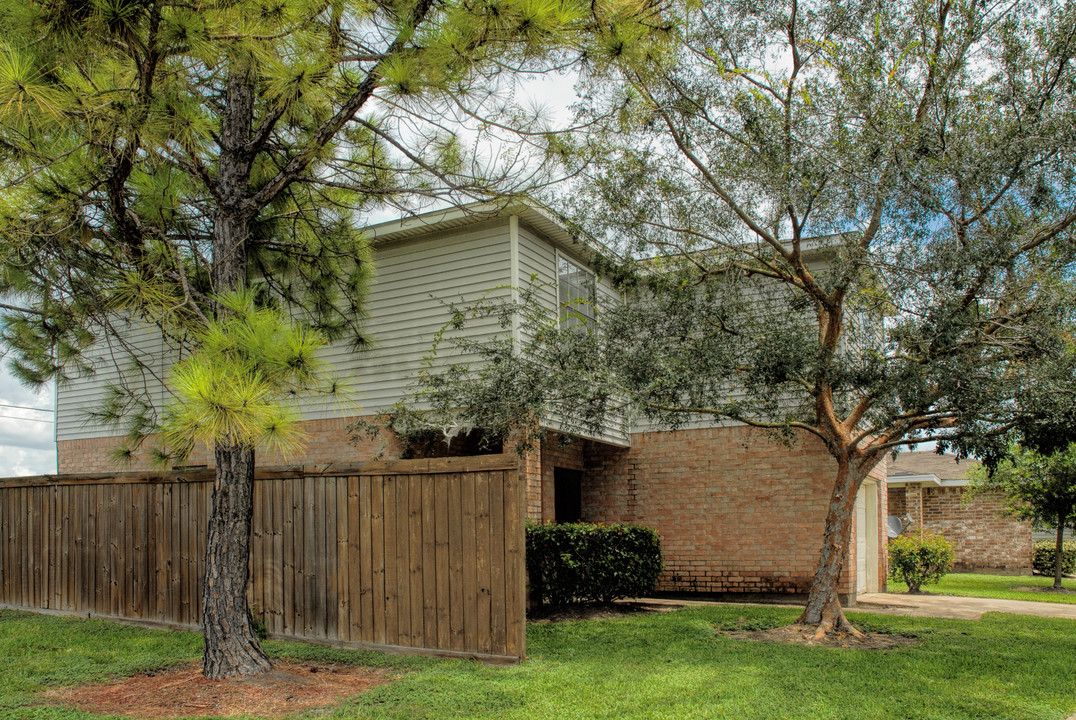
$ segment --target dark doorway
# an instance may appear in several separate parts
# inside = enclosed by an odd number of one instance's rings
[[[581,485],[582,475],[581,471],[554,467],[554,489],[555,511],[554,520],[559,523],[579,522],[581,518]]]

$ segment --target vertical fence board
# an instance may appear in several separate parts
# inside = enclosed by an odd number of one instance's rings
[[[419,477],[421,500],[421,512],[418,520],[421,532],[422,555],[420,567],[422,590],[423,636],[417,640],[425,647],[437,647],[437,595],[436,522],[434,499],[434,489],[437,476],[425,475]]]
[[[410,476],[399,474],[396,478],[396,491],[395,506],[396,522],[395,537],[397,551],[395,561],[395,571],[397,582],[397,618],[398,626],[396,638],[393,642],[399,645],[411,645],[410,575],[409,568],[410,543],[409,522],[409,496]]]
[[[440,475],[431,479],[434,487],[435,515],[435,534],[434,538],[436,575],[436,608],[437,622],[436,647],[443,648],[451,647],[450,607],[451,603],[449,568],[448,476]]]
[[[11,584],[9,575],[15,550],[13,537],[9,537],[12,524],[12,515],[8,508],[8,503],[12,493],[0,493],[0,599],[5,603],[13,604],[9,595]]]
[[[507,655],[523,657],[525,645],[525,580],[524,571],[523,484],[517,472],[509,472],[504,485],[505,551],[506,597],[505,605],[508,612]]]
[[[383,644],[387,639],[386,586],[385,516],[384,511],[385,481],[383,476],[372,476],[371,481],[371,562],[372,582],[371,586],[372,604],[372,642]]]
[[[505,603],[505,565],[504,485],[506,473],[502,471],[491,474],[489,502],[490,512],[490,582],[491,604],[491,651],[496,654],[507,654],[506,638],[507,634],[507,617]]]
[[[359,540],[361,549],[360,554],[360,620],[359,624],[360,642],[375,643],[374,624],[374,594],[375,580],[373,566],[374,546],[372,485],[375,479],[370,476],[361,476],[359,480],[359,504],[360,531]]]
[[[323,521],[323,541],[322,572],[324,579],[319,582],[319,591],[323,597],[324,617],[324,637],[331,639],[339,639],[337,628],[338,614],[337,588],[336,584],[337,570],[337,509],[335,503],[337,478],[326,478],[322,479],[323,497],[319,515]]]
[[[182,585],[180,555],[181,540],[179,495],[180,487],[176,484],[169,484],[166,488],[166,519],[169,536],[168,573],[169,577],[168,594],[168,605],[171,617],[175,622],[179,622],[181,614],[181,600],[180,596]]]
[[[262,584],[264,561],[262,554],[262,538],[264,530],[264,524],[261,516],[264,503],[260,497],[259,483],[255,482],[252,488],[252,507],[248,557],[249,557],[247,585],[247,604],[256,621],[264,606],[262,594]]]
[[[360,626],[361,570],[359,507],[360,482],[357,476],[347,478],[345,498],[345,504],[347,516],[347,558],[342,577],[346,579],[348,590],[348,610],[346,624],[346,640],[357,642],[361,640]]]
[[[478,587],[476,562],[466,560],[463,564],[464,648],[478,647]],[[461,477],[461,491],[463,542],[463,557],[469,560],[476,557],[477,550],[476,545],[475,490],[475,477],[473,473],[467,473]]]
[[[491,540],[490,533],[489,475],[485,472],[475,473],[474,496],[475,501],[476,549],[475,563],[477,579],[477,646],[481,653],[491,653],[491,632],[490,551]]]
[[[284,517],[282,547],[283,556],[282,561],[282,633],[289,635],[297,634],[294,616],[295,586],[295,534],[296,526],[295,522],[296,506],[294,495],[298,486],[297,482],[283,483],[282,489]]]
[[[463,577],[463,538],[461,492],[461,476],[457,473],[452,473],[448,479],[449,547],[450,632],[449,647],[454,650],[462,650],[464,646],[464,600]]]
[[[399,640],[399,601],[397,572],[398,568],[397,558],[398,532],[396,520],[397,511],[396,492],[398,477],[391,475],[386,475],[381,477],[383,482],[383,493],[382,510],[384,518],[384,549],[382,561],[385,575],[384,586],[385,602],[384,606],[385,626],[385,642],[389,644],[397,644]]]
[[[271,480],[269,483],[271,490],[268,495],[272,509],[273,527],[271,563],[268,568],[269,596],[268,603],[271,622],[267,628],[273,633],[283,633],[284,593],[284,522],[289,509],[285,506],[283,492],[284,480]]]
[[[424,601],[425,591],[423,581],[424,552],[422,518],[422,475],[409,475],[408,502],[409,550],[408,572],[411,595],[411,632],[407,639],[410,646],[419,647],[424,646]]]
[[[102,485],[95,485],[94,489],[95,517],[93,529],[94,537],[94,551],[91,559],[94,565],[94,599],[92,611],[96,613],[107,614],[109,576],[107,572],[108,552],[106,547],[107,505],[107,499],[105,495],[106,487]]]
[[[196,619],[194,613],[195,600],[193,595],[196,591],[193,580],[192,554],[196,552],[195,541],[191,533],[193,522],[192,517],[196,511],[193,505],[192,486],[188,483],[183,483],[179,486],[180,494],[179,510],[180,514],[180,531],[181,535],[180,544],[181,551],[180,562],[181,594],[180,622],[186,624],[194,624]]]
[[[336,566],[331,574],[335,586],[337,599],[335,620],[332,637],[342,640],[350,640],[350,619],[349,615],[350,589],[348,566],[349,562],[349,509],[347,500],[348,478],[342,477],[336,479],[335,498],[331,501],[336,521]]]
[[[29,508],[28,501],[29,488],[21,488],[17,491],[16,534],[16,542],[27,550],[19,557],[20,579],[20,600],[22,605],[31,607],[31,584],[32,580],[28,565],[33,552],[33,546],[30,539],[28,512]]]

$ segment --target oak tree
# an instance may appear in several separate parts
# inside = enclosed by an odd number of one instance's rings
[[[422,399],[434,409],[435,422],[496,425],[501,417],[541,417],[552,412],[565,429],[599,429],[610,411],[630,412],[671,428],[705,419],[738,421],[792,439],[806,435],[820,439],[835,463],[819,556],[802,618],[818,632],[854,631],[839,606],[838,583],[849,548],[855,499],[864,479],[886,456],[902,446],[1005,433],[1019,418],[1013,394],[1031,361],[1059,348],[1058,325],[1071,307],[1071,273],[1076,252],[1076,20],[1072,6],[1048,1],[1011,3],[738,0],[675,5],[676,43],[658,58],[637,58],[626,41],[617,60],[582,83],[581,115],[590,131],[576,143],[587,180],[564,197],[580,230],[617,249],[619,257],[595,265],[622,284],[627,302],[604,309],[586,333],[526,308],[522,349],[505,340],[469,348],[486,359],[486,366],[425,374]],[[474,313],[507,313],[507,308],[458,308],[455,323]]]

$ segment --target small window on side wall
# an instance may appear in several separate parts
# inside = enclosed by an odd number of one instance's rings
[[[558,253],[557,258],[557,272],[559,301],[562,327],[571,327],[593,322],[595,318],[596,294],[596,277],[591,271]]]
[[[558,523],[573,523],[580,522],[582,515],[582,502],[581,491],[582,475],[580,471],[558,467],[554,467],[554,521]]]

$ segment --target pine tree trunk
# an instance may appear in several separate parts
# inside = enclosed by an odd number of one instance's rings
[[[203,584],[204,675],[211,680],[262,673],[272,668],[252,632],[246,594],[248,585],[250,540],[253,511],[254,448],[218,441],[215,448],[216,472],[206,554],[206,572]],[[254,89],[250,74],[234,66],[229,76],[220,136],[221,149],[218,178],[218,206],[214,217],[212,283],[215,293],[225,293],[246,286],[251,210],[243,203],[250,191],[251,158],[247,148],[252,124]],[[213,311],[219,315],[224,309],[217,303]]]
[[[205,561],[202,621],[204,640],[203,674],[211,680],[263,673],[272,666],[252,633],[246,595],[248,583],[254,473],[254,448],[218,443],[215,448],[216,470]]]
[[[837,475],[825,522],[824,542],[809,594],[806,608],[796,622],[817,627],[816,635],[820,637],[830,631],[858,633],[845,617],[839,601],[839,581],[851,538],[852,512],[861,478],[851,470],[849,461],[839,459]]]
[[[1062,589],[1063,542],[1064,524],[1065,516],[1060,514],[1057,520],[1056,540],[1054,558],[1054,567],[1055,565],[1053,589]]]

